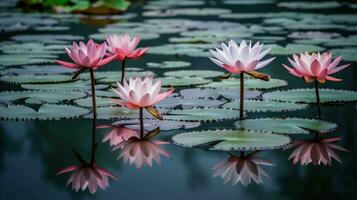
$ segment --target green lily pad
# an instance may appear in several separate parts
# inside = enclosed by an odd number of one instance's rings
[[[5,42],[1,43],[0,44],[0,49],[3,53],[10,54],[28,54],[33,55],[40,54],[38,55],[51,54],[62,54],[64,50],[64,49],[63,45],[45,45],[42,43],[36,43],[32,42],[28,43]]]
[[[335,1],[316,2],[301,2],[295,1],[297,2],[282,2],[277,5],[280,7],[292,9],[328,9],[337,8],[341,6],[341,4]]]
[[[211,80],[198,77],[161,77],[157,79],[160,80],[161,80],[163,86],[171,86],[175,87],[188,86],[202,85],[211,82]]]
[[[25,99],[25,103],[33,104],[52,103],[58,103],[64,101],[68,101],[85,97],[87,96],[87,94],[83,92],[73,92],[65,91],[67,92],[61,91],[40,91],[7,91],[5,92],[0,92],[0,102],[11,102],[19,100]]]
[[[128,119],[139,118],[139,110],[132,110],[124,107],[114,106],[110,106],[108,107],[101,107],[97,108],[97,119],[104,119],[108,120],[119,119]],[[144,110],[144,118],[151,119],[153,118],[152,115]],[[161,113],[159,114],[163,114],[168,111],[165,109],[159,109],[157,110]],[[90,114],[86,116],[89,118],[92,118],[92,115]]]
[[[265,44],[265,48],[271,48],[269,54],[274,55],[289,55],[295,53],[308,52],[312,52],[323,51],[325,48],[315,45],[296,44],[288,44],[284,47],[279,45],[274,44],[268,45],[270,44],[266,45]]]
[[[161,63],[155,63],[151,62],[147,63],[147,66],[150,68],[163,68],[161,69],[170,68],[181,68],[191,66],[191,63],[190,62],[180,61],[164,61]]]
[[[269,81],[265,81],[258,79],[253,79],[249,78],[244,80],[244,85],[245,89],[269,89],[287,86],[287,82],[283,80],[279,79],[270,79]],[[227,88],[225,89],[234,88],[240,88],[240,80],[235,78],[229,78],[231,79],[226,79],[219,82],[214,82],[204,85],[200,86],[202,87],[209,88]]]
[[[6,66],[6,67],[23,65],[38,64],[53,63],[55,58],[57,58],[57,56],[56,55],[44,54],[46,55],[40,54],[42,55],[36,54],[35,55],[29,54],[25,54],[20,56],[15,54],[6,55],[4,54],[5,55],[0,55],[0,65],[2,66]]]
[[[302,109],[306,109],[308,106],[305,104],[299,104],[288,102],[282,102],[266,100],[261,101],[259,100],[244,100],[244,111],[251,112],[276,112],[293,111]],[[239,110],[240,104],[238,101],[232,101],[234,102],[230,102],[223,105],[224,108],[237,109]]]
[[[115,106],[116,104],[112,102],[111,98],[99,97],[97,95],[96,100],[96,106],[99,107],[111,106]],[[76,100],[73,102],[80,106],[85,107],[92,107],[92,96]]]
[[[21,105],[10,105],[6,106],[0,105],[0,119],[11,120],[54,120],[67,119],[76,118],[84,115],[91,112],[87,109],[75,106],[67,105],[48,104],[44,104],[37,110]]]
[[[26,83],[52,83],[67,82],[72,81],[72,76],[68,75],[8,75],[0,77],[0,80],[6,82],[19,84]]]
[[[230,151],[237,150],[241,151],[275,149],[280,148],[291,142],[289,137],[276,134],[266,133],[259,133],[251,131],[243,130],[209,130],[207,131],[200,131],[188,132],[176,135],[172,137],[173,142],[178,145],[186,147],[201,147],[208,146],[210,150],[217,150]]]
[[[229,119],[234,119],[239,117],[239,111],[235,110],[228,109],[210,108],[196,108],[192,109],[174,110],[169,111],[164,117],[164,119],[180,121],[217,121]]]
[[[178,77],[195,77],[208,78],[212,78],[221,76],[225,74],[224,72],[212,70],[179,70],[177,71],[173,71],[165,72],[164,74],[165,76]]]
[[[95,77],[98,83],[109,83],[120,82],[121,78],[121,71],[106,71],[104,72],[97,72],[95,73]],[[141,77],[154,76],[155,74],[151,71],[126,71],[125,76],[126,79],[128,79],[131,77]],[[84,73],[80,75],[81,80],[82,79],[90,79],[90,74],[88,73]]]
[[[42,84],[44,83],[38,84],[21,84],[21,87],[25,89],[36,90],[41,90],[48,91],[46,90],[55,91],[87,91],[91,90],[91,86],[90,81],[88,81],[78,80],[78,81],[62,83],[58,83]],[[96,89],[105,89],[109,87],[108,85],[98,84],[96,84]]]
[[[68,43],[71,41],[83,40],[85,38],[82,36],[69,35],[53,34],[26,34],[22,35],[17,35],[10,38],[16,41],[27,42],[41,42],[47,44],[63,44]]]
[[[189,108],[206,107],[216,107],[224,103],[224,101],[218,100],[205,99],[205,100],[200,99],[196,98],[185,98],[173,97],[169,97],[171,98],[167,98],[157,104],[156,107],[161,108],[175,108],[180,106],[180,107],[185,109]]]
[[[143,16],[150,17],[168,17],[185,15],[192,16],[203,16],[218,15],[228,13],[232,12],[231,11],[227,9],[219,8],[176,8],[174,9],[156,10],[152,10],[144,12],[143,15]]]
[[[235,122],[235,125],[239,128],[256,131],[266,132],[270,132],[284,134],[309,134],[309,131],[303,129],[305,128],[313,130],[319,132],[323,133],[332,131],[337,128],[337,124],[325,121],[312,119],[294,118],[262,118],[258,119],[249,119]]]
[[[315,89],[311,88],[307,88],[303,89],[293,89],[289,90],[277,91],[270,92],[263,94],[263,99],[278,101],[292,102],[299,103],[316,103],[316,98]],[[357,92],[355,91],[343,90],[329,89],[325,88],[321,88],[320,90],[319,88],[320,99],[321,103],[334,103],[353,102],[357,101]]]
[[[36,74],[37,75],[42,74],[40,75],[47,74],[54,74],[69,73],[73,73],[77,70],[68,68],[57,66],[59,65],[28,65],[26,66],[21,66],[21,68],[17,67],[13,67],[6,69],[6,73],[10,74],[23,75],[27,74],[28,75],[32,75]]]
[[[225,89],[225,90],[209,88],[204,89],[198,88],[193,88],[189,89],[184,89],[180,91],[181,96],[185,98],[200,98],[209,99],[207,98],[213,99],[217,99],[221,97],[228,99],[240,99],[240,90],[238,89]],[[247,99],[251,99],[256,98],[260,96],[261,92],[256,90],[245,90],[244,93],[244,98]]]
[[[149,119],[145,119],[144,122],[144,129],[148,131],[154,130],[155,128],[160,127],[160,130],[164,130],[185,129],[189,129],[198,127],[202,124],[199,122],[193,122],[175,121],[165,120]],[[131,119],[129,120],[121,120],[117,122],[115,122],[112,124],[116,126],[120,125],[123,125],[128,128],[136,129],[140,129],[140,126],[139,119]]]

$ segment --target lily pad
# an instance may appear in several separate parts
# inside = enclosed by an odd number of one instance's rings
[[[182,78],[176,77],[159,77],[161,78],[157,78],[162,81],[162,85],[165,86],[181,87],[182,86],[191,86],[207,84],[207,83],[211,82],[211,80],[198,77],[180,77]]]
[[[42,83],[38,84],[21,84],[21,87],[25,89],[36,90],[41,90],[48,91],[46,90],[55,91],[86,91],[91,90],[91,86],[90,81],[87,81],[80,80],[76,81],[63,83],[52,83],[46,84]],[[96,84],[96,89],[105,89],[109,87],[108,85]]]
[[[218,121],[222,120],[238,118],[239,114],[239,111],[235,110],[228,109],[210,108],[205,108],[203,109],[199,108],[195,108],[193,109],[173,110],[169,111],[166,115],[165,113],[164,119],[180,121]]]
[[[0,92],[0,102],[11,102],[19,100],[25,100],[25,103],[33,104],[52,103],[58,103],[64,101],[68,101],[85,97],[87,94],[83,92],[73,92],[65,91],[67,92],[55,91],[40,91],[42,92],[36,91],[8,91],[4,92]]]
[[[19,84],[26,83],[50,83],[67,82],[72,81],[72,76],[68,75],[8,75],[0,77],[0,80],[6,82]]]
[[[316,98],[315,89],[311,88],[308,88],[304,89],[293,89],[289,90],[277,91],[270,92],[263,94],[263,99],[278,101],[292,102],[299,103],[316,103]],[[356,91],[344,90],[321,88],[320,90],[319,88],[320,99],[321,103],[334,103],[353,102],[357,101],[357,93]]]
[[[289,55],[295,53],[308,52],[312,52],[323,51],[325,48],[315,45],[296,44],[288,44],[284,47],[276,44],[268,45],[270,44],[264,46],[267,48],[271,48],[269,54],[274,55]]]
[[[251,131],[243,130],[209,130],[207,131],[200,131],[188,132],[176,135],[172,137],[173,142],[178,145],[186,147],[200,147],[208,146],[210,150],[216,150],[231,151],[236,150],[243,151],[254,150],[258,150],[275,149],[280,148],[291,142],[289,137],[276,134],[266,133],[260,133]]]
[[[270,79],[269,81],[265,81],[258,79],[249,78],[244,80],[244,85],[245,89],[269,89],[287,86],[287,82],[283,80],[279,79]],[[226,79],[219,82],[213,82],[202,86],[200,87],[211,88],[227,88],[225,89],[232,88],[240,88],[240,80],[235,78],[229,78],[231,79]]]
[[[221,97],[228,99],[240,99],[240,90],[238,89],[225,89],[225,90],[209,88],[205,89],[197,88],[194,88],[190,89],[184,89],[180,91],[181,96],[185,98],[205,98],[205,99],[209,98],[213,99],[217,99]],[[256,90],[245,90],[244,93],[244,97],[245,99],[249,99],[256,98],[260,96],[261,92]]]
[[[282,102],[266,100],[261,101],[259,100],[244,100],[244,111],[251,112],[276,112],[293,111],[302,109],[306,109],[308,106],[305,104],[299,104],[288,102]],[[240,105],[238,101],[232,101],[234,102],[230,102],[223,105],[224,108],[237,109],[239,110]]]
[[[11,37],[12,39],[16,41],[27,42],[42,42],[46,44],[63,44],[68,43],[71,41],[83,40],[85,38],[82,36],[69,35],[53,34],[27,34],[29,35],[26,34],[22,35],[18,35]]]
[[[305,130],[304,128],[313,130],[321,133],[330,132],[337,128],[337,124],[325,121],[312,119],[294,118],[261,118],[259,119],[249,119],[235,122],[235,125],[239,128],[256,131],[266,132],[270,132],[284,134],[309,134],[309,131]]]
[[[44,104],[37,110],[21,105],[10,105],[6,106],[0,105],[0,118],[7,120],[54,120],[67,119],[76,118],[84,115],[91,112],[87,109],[75,106],[67,105],[48,104]]]
[[[68,73],[72,73],[76,71],[77,70],[73,69],[57,66],[59,65],[26,65],[28,66],[23,66],[15,68],[16,67],[8,68],[6,71],[6,73],[10,74],[23,75],[25,74],[30,75],[28,74],[32,75],[37,74],[35,75],[44,74],[55,74]]]
[[[111,106],[115,106],[116,104],[112,102],[111,98],[99,97],[97,95],[96,100],[96,106],[99,107]],[[89,97],[76,100],[73,102],[80,106],[85,107],[92,107],[92,98],[90,95]]]
[[[173,71],[165,72],[164,74],[165,76],[180,77],[195,77],[208,78],[212,78],[221,76],[225,74],[224,72],[212,70],[179,70],[177,71]]]
[[[191,63],[190,62],[180,61],[164,61],[161,63],[155,63],[151,62],[147,63],[147,66],[151,68],[161,68],[163,69],[168,68],[181,68],[191,66]]]
[[[121,80],[121,71],[107,71],[105,72],[99,72],[95,73],[95,77],[98,83],[112,83],[117,82]],[[126,80],[127,79],[131,77],[141,77],[154,76],[155,74],[151,71],[126,71],[125,76]],[[80,75],[81,80],[82,79],[90,79],[90,74],[88,73],[84,73]]]
[[[97,119],[104,119],[108,120],[119,119],[128,119],[139,118],[139,110],[132,110],[124,107],[114,106],[110,106],[108,107],[101,107],[97,108]],[[153,119],[152,115],[149,113],[145,111],[144,112],[144,118],[147,119]],[[160,114],[163,114],[168,111],[165,109],[158,109]],[[86,117],[91,118],[92,118],[92,115],[90,114]]]
[[[316,2],[301,2],[295,1],[297,2],[282,2],[277,5],[280,7],[292,9],[328,9],[337,8],[341,6],[341,4],[335,1]]]
[[[206,107],[216,107],[224,103],[224,101],[218,100],[205,99],[205,100],[200,99],[196,98],[183,98],[175,97],[171,97],[166,99],[165,99],[159,103],[158,103],[156,107],[161,108],[173,108],[180,107],[185,109],[189,108]]]
[[[55,55],[46,54],[46,55],[41,54],[41,55],[36,54],[34,55],[29,54],[21,55],[21,56],[14,54],[6,55],[2,54],[4,55],[0,55],[0,65],[3,66],[9,67],[10,66],[29,65],[34,64],[38,64],[53,63],[55,58],[57,58],[57,56]]]
[[[185,129],[195,128],[201,125],[201,123],[199,122],[191,122],[177,121],[165,120],[149,119],[145,119],[144,122],[144,126],[145,130],[152,130],[160,126],[160,130],[171,130],[184,128]],[[117,122],[113,123],[113,125],[125,125],[125,127],[136,129],[140,129],[139,119],[133,119],[131,120],[121,120]]]

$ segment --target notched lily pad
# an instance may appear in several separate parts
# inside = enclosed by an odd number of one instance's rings
[[[251,112],[278,112],[291,111],[304,109],[308,108],[308,105],[304,104],[300,104],[289,102],[282,102],[266,100],[260,101],[262,100],[244,100],[244,111]],[[238,101],[232,101],[234,102],[230,102],[223,105],[224,108],[237,109],[239,110],[240,105]]]
[[[177,71],[173,71],[165,72],[164,74],[165,76],[178,77],[195,77],[208,78],[212,78],[221,76],[225,74],[224,72],[212,70],[179,70]]]
[[[184,109],[190,108],[205,107],[216,107],[224,103],[225,103],[225,101],[217,100],[206,99],[204,100],[196,98],[185,98],[175,97],[171,97],[165,99],[159,103],[158,103],[156,107],[161,108],[173,108],[180,107]]]
[[[310,134],[306,129],[311,130],[322,133],[327,132],[333,131],[337,128],[337,124],[325,121],[313,119],[295,118],[261,118],[257,119],[249,119],[235,122],[235,125],[239,128],[241,128],[256,131],[266,132],[270,132],[284,134]]]
[[[287,82],[283,80],[279,79],[271,79],[268,81],[259,80],[259,79],[248,78],[244,80],[244,85],[245,89],[269,89],[287,86]],[[209,88],[227,88],[225,89],[232,88],[240,88],[240,80],[236,78],[229,78],[231,79],[227,79],[220,81],[222,82],[213,82],[202,86],[202,87]]]
[[[45,104],[43,104],[37,111],[32,108],[21,105],[10,105],[6,106],[0,105],[0,118],[7,120],[54,120],[67,119],[76,118],[84,115],[90,112],[88,109],[70,105]]]
[[[315,89],[311,88],[308,88],[304,89],[293,89],[289,90],[277,91],[270,92],[263,94],[263,99],[278,101],[292,102],[301,103],[316,103],[316,98]],[[357,101],[357,93],[356,91],[344,90],[321,88],[320,90],[319,88],[320,99],[321,103],[328,104],[340,103],[349,102],[353,102]]]
[[[176,135],[172,137],[172,140],[175,144],[186,147],[207,147],[211,150],[221,150],[226,151],[241,150],[239,151],[257,150],[276,149],[281,147],[291,142],[289,137],[276,134],[266,133],[260,133],[251,131],[243,130],[210,130],[208,131],[200,131],[188,132]]]
[[[240,99],[240,90],[238,89],[226,89],[224,90],[220,89],[208,88],[204,89],[198,88],[193,88],[191,89],[184,89],[180,91],[181,96],[185,98],[202,98],[209,99],[207,98],[214,99],[218,99],[221,97],[228,99]],[[251,99],[256,98],[260,96],[261,92],[256,90],[245,90],[244,93],[244,98],[247,99]]]
[[[97,95],[96,100],[96,106],[98,107],[115,106],[116,104],[112,102],[111,98],[99,97]],[[81,99],[76,100],[73,102],[80,106],[85,107],[92,107],[92,98],[90,95],[89,97]]]
[[[101,107],[97,108],[97,119],[128,119],[139,118],[139,110],[132,110],[127,108],[116,106],[111,106],[107,107]],[[151,114],[145,111],[144,112],[144,118],[152,119],[153,118]],[[165,109],[159,109],[158,108],[160,115],[168,111]],[[92,115],[90,114],[86,117],[91,118],[92,118]]]
[[[25,103],[33,104],[52,103],[58,103],[64,101],[68,101],[85,97],[88,95],[84,92],[54,91],[7,91],[5,92],[0,92],[0,102],[13,102],[19,100],[25,100]]]
[[[6,75],[1,77],[0,76],[0,80],[6,82],[18,84],[27,83],[50,83],[67,82],[72,81],[72,76],[68,75]]]
[[[192,109],[172,110],[166,114],[164,115],[164,119],[181,121],[217,121],[229,119],[233,119],[238,118],[239,114],[240,113],[236,110],[227,109],[211,108],[205,108],[203,109],[199,108],[196,108]]]
[[[78,80],[78,81],[62,83],[58,83],[44,84],[43,83],[39,84],[21,84],[21,87],[25,89],[37,90],[41,90],[48,91],[46,90],[55,91],[87,91],[91,90],[90,80],[82,81],[84,80]],[[105,89],[109,87],[108,85],[98,84],[96,84],[96,89]]]
[[[211,82],[211,80],[198,77],[180,77],[182,78],[174,77],[160,77],[162,78],[157,78],[162,81],[162,85],[165,86],[181,87],[182,86],[191,86],[207,84],[207,83]]]
[[[195,128],[201,125],[201,123],[199,122],[191,122],[177,121],[165,120],[149,119],[145,119],[144,122],[144,128],[149,131],[154,129],[160,126],[160,130],[171,130],[184,128],[185,129]],[[140,129],[139,120],[135,119],[131,120],[121,120],[117,122],[113,123],[113,125],[125,125],[125,127],[136,129]]]
[[[164,61],[161,63],[155,63],[151,62],[147,63],[147,66],[150,68],[163,68],[161,69],[170,68],[182,68],[186,67],[191,66],[191,63],[190,62],[180,61]]]

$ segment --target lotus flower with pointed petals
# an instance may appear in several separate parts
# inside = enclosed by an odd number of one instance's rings
[[[162,155],[169,158],[170,154],[161,147],[161,145],[168,144],[170,143],[168,142],[155,140],[144,137],[142,140],[139,135],[141,134],[137,131],[137,137],[132,137],[116,146],[113,150],[120,149],[122,150],[118,158],[118,159],[123,158],[125,163],[129,162],[131,164],[135,164],[136,168],[139,169],[144,165],[152,167],[153,160],[155,161],[160,165],[161,161],[160,156]]]
[[[169,91],[161,93],[161,81],[154,82],[152,77],[147,77],[143,79],[138,77],[136,78],[130,78],[128,83],[125,79],[122,86],[118,81],[117,83],[118,89],[112,89],[113,91],[120,99],[118,100],[113,99],[113,102],[126,107],[130,109],[135,109],[149,107],[159,102],[164,99],[172,93],[175,89],[170,89]]]
[[[224,179],[224,183],[231,181],[233,185],[237,184],[239,182],[245,186],[251,183],[252,180],[258,184],[263,184],[263,176],[268,176],[263,169],[258,166],[261,165],[274,166],[270,161],[267,161],[253,156],[241,157],[237,157],[232,155],[229,159],[221,162],[216,165],[213,169],[215,170],[213,176],[214,177],[219,176]]]
[[[116,180],[118,178],[115,176],[107,170],[103,168],[99,167],[95,165],[91,166],[92,165],[73,165],[75,166],[70,166],[63,169],[56,174],[59,175],[66,173],[73,172],[67,182],[67,185],[72,184],[72,189],[76,191],[77,192],[81,189],[83,192],[87,187],[89,190],[91,194],[92,192],[92,194],[96,192],[98,187],[104,190],[109,187],[109,179],[108,177],[112,178]]]
[[[258,42],[252,45],[250,41],[248,45],[243,39],[238,47],[237,43],[231,39],[228,44],[222,43],[221,46],[222,50],[217,48],[214,50],[209,50],[214,57],[210,57],[211,61],[230,72],[235,74],[239,74],[243,72],[252,72],[258,69],[262,68],[266,66],[276,58],[267,59],[263,61],[260,60],[270,51],[270,48],[263,50],[263,45]]]
[[[130,129],[123,126],[102,125],[101,125],[96,127],[99,128],[111,128],[111,129],[105,136],[102,141],[103,143],[107,141],[109,141],[110,145],[113,146],[117,145],[127,140],[131,137],[133,137],[137,136],[137,130]]]
[[[344,148],[332,143],[336,141],[341,140],[341,138],[328,138],[324,139],[309,141],[294,141],[292,145],[288,148],[296,147],[289,157],[289,160],[292,159],[294,164],[300,163],[302,165],[306,165],[312,162],[314,165],[318,165],[322,164],[327,165],[332,165],[332,159],[339,161],[337,162],[342,162],[339,156],[335,152],[335,150],[344,151],[349,151]]]
[[[115,58],[115,55],[111,56],[105,58],[106,51],[106,47],[105,43],[101,44],[99,44],[95,43],[91,38],[86,44],[81,41],[79,42],[79,46],[77,43],[73,42],[72,48],[69,50],[66,46],[65,49],[66,52],[73,62],[65,62],[67,61],[56,60],[56,63],[65,67],[72,68],[88,68],[95,69],[110,62],[111,61]]]
[[[136,59],[140,57],[148,51],[148,48],[140,49],[136,49],[137,46],[140,41],[140,37],[136,36],[132,39],[131,39],[129,34],[119,35],[115,34],[111,35],[106,38],[107,46],[107,51],[112,55],[117,55],[115,59],[120,61],[126,59]]]
[[[338,79],[331,76],[330,75],[340,71],[351,65],[349,64],[338,66],[342,58],[341,56],[337,57],[334,61],[332,58],[332,53],[328,52],[322,53],[323,54],[318,53],[314,53],[310,54],[306,52],[299,55],[293,54],[293,60],[289,58],[288,59],[293,68],[291,68],[283,64],[283,65],[289,72],[291,74],[295,76],[303,78],[307,82],[311,82],[317,79],[320,83],[324,83],[326,80],[333,81],[340,81],[343,79]]]

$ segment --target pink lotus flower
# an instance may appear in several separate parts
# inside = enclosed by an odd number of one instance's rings
[[[229,159],[221,162],[216,165],[213,169],[215,170],[213,176],[214,177],[219,176],[224,179],[224,183],[231,181],[233,185],[237,184],[239,182],[245,186],[251,183],[251,179],[258,184],[263,184],[263,176],[269,177],[264,170],[259,167],[259,165],[274,166],[271,162],[252,156],[241,157],[237,157],[232,155]]]
[[[115,146],[127,140],[132,137],[134,137],[138,135],[138,131],[134,129],[130,129],[123,126],[119,126],[103,125],[99,125],[101,126],[97,126],[97,128],[111,128],[110,132],[108,132],[105,136],[102,141],[103,143],[107,141],[109,141],[109,142],[111,146]]]
[[[138,77],[136,78],[130,78],[128,83],[125,79],[123,85],[117,82],[118,89],[111,89],[121,99],[119,100],[113,99],[113,102],[126,107],[130,109],[136,109],[149,107],[161,101],[170,95],[174,90],[173,88],[166,92],[160,93],[161,87],[161,81],[154,82],[152,77],[147,77],[143,80]]]
[[[148,48],[140,49],[136,49],[137,46],[140,41],[140,37],[139,36],[135,36],[131,41],[131,39],[129,34],[119,35],[114,34],[109,36],[106,39],[108,45],[107,46],[107,50],[109,54],[116,55],[116,60],[123,61],[121,60],[128,59],[136,59],[140,57],[148,51]]]
[[[81,40],[78,45],[74,41],[71,50],[70,50],[66,47],[65,46],[65,50],[68,56],[72,59],[73,63],[59,60],[55,60],[57,64],[70,68],[86,68],[95,69],[99,67],[108,63],[114,59],[116,55],[114,55],[104,58],[106,51],[106,47],[105,43],[101,44],[99,44],[95,43],[91,38],[87,43],[88,44],[84,44]]]
[[[270,48],[263,50],[263,45],[258,42],[253,45],[249,41],[249,46],[243,39],[238,47],[236,42],[230,39],[228,46],[223,43],[221,45],[222,49],[215,48],[217,49],[213,50],[209,50],[213,56],[209,59],[214,62],[214,63],[232,73],[237,74],[244,72],[248,73],[264,67],[274,60],[276,58],[272,58],[262,61],[261,60],[270,50]]]
[[[76,166],[76,165],[65,168],[58,172],[57,175],[59,175],[70,172],[73,172],[67,182],[67,186],[68,185],[72,183],[72,189],[78,192],[80,188],[83,192],[87,187],[92,194],[96,192],[98,186],[102,189],[104,190],[109,187],[109,181],[108,177],[112,178],[116,180],[117,180],[117,177],[112,174],[107,170],[103,168],[98,167],[94,164],[93,166],[89,165],[82,165]]]
[[[169,142],[153,140],[147,137],[141,138],[141,137],[138,131],[136,137],[132,137],[116,146],[113,150],[122,149],[122,151],[118,158],[118,159],[123,158],[125,163],[135,164],[136,168],[139,169],[144,165],[152,167],[153,160],[155,161],[160,165],[161,162],[160,155],[170,158],[170,154],[159,145],[169,144]]]
[[[298,77],[302,77],[307,82],[312,82],[315,80],[320,81],[318,82],[323,83],[327,80],[334,81],[340,81],[343,79],[338,79],[331,76],[330,75],[340,71],[344,69],[350,65],[350,64],[343,65],[337,66],[340,62],[342,58],[341,55],[334,60],[332,60],[332,53],[328,52],[322,53],[323,54],[318,53],[314,53],[310,54],[306,52],[299,55],[293,54],[293,60],[289,58],[288,59],[293,68],[288,67],[284,63],[283,65],[289,72],[291,74]]]
[[[318,165],[322,164],[327,165],[332,165],[332,159],[339,161],[337,162],[342,162],[339,156],[335,152],[335,150],[344,151],[349,151],[344,148],[332,143],[336,141],[341,140],[341,138],[325,138],[327,139],[322,139],[310,141],[296,141],[290,146],[288,148],[296,147],[290,155],[288,159],[293,159],[293,164],[296,164],[300,162],[301,165],[306,165],[312,162],[314,165]]]

